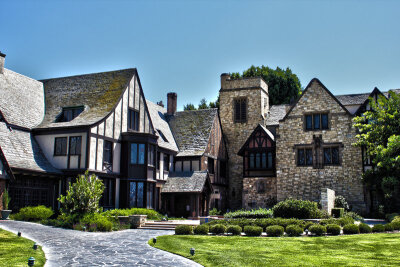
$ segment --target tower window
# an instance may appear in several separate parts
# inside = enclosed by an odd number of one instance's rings
[[[237,124],[238,123],[246,122],[247,118],[247,99],[245,98],[240,98],[235,100],[234,101],[234,120]]]

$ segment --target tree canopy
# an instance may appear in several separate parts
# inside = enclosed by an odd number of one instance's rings
[[[186,104],[183,108],[185,111],[188,110],[196,110],[214,108],[219,108],[219,96],[217,100],[218,101],[213,102],[209,102],[209,104],[207,104],[207,102],[205,98],[202,98],[199,103],[197,108],[191,103]]]
[[[269,97],[270,105],[284,104],[288,104],[292,101],[296,100],[301,93],[302,89],[300,81],[296,74],[292,73],[291,68],[282,69],[278,67],[275,70],[266,66],[256,67],[252,65],[249,69],[245,70],[242,74],[238,73],[232,73],[230,74],[232,78],[253,77],[262,77],[266,81],[268,85]]]
[[[371,158],[375,167],[364,174],[364,182],[373,189],[380,193],[384,200],[386,212],[399,205],[398,204],[400,189],[400,96],[390,90],[389,97],[379,96],[377,103],[370,98],[371,110],[366,112],[360,116],[353,118],[354,125],[358,130],[356,146],[363,147]]]

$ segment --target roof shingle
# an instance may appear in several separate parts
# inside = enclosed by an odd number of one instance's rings
[[[171,172],[165,184],[162,189],[161,193],[186,193],[195,192],[199,193],[202,192],[207,180],[208,176],[208,171],[195,171],[193,172]]]

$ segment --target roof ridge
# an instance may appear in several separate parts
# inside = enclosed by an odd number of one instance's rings
[[[43,83],[39,80],[37,80],[33,78],[20,73],[14,71],[7,68],[3,68],[6,70],[16,74],[23,77],[28,79],[34,81],[41,83]]]
[[[218,110],[218,108],[207,108],[209,109],[205,109],[189,110],[178,111],[174,114],[178,113],[191,112],[193,112],[208,111],[213,110],[211,111]]]
[[[74,75],[59,77],[43,79],[37,80],[42,82],[46,81],[59,79],[70,78],[84,76],[100,74],[110,73],[114,72],[127,71],[129,70],[136,71],[138,70],[135,68],[128,68],[124,69],[121,69],[109,71],[98,72],[82,74]]]

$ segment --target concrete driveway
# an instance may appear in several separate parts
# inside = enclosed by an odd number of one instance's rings
[[[141,230],[135,229],[104,233],[97,233],[83,232],[46,226],[34,223],[15,221],[0,221],[0,228],[16,233],[20,231],[23,237],[33,240],[43,247],[47,259],[46,266],[202,266],[183,257],[159,250],[152,247],[147,244],[148,239],[158,236],[173,234],[173,231],[157,230]]]

